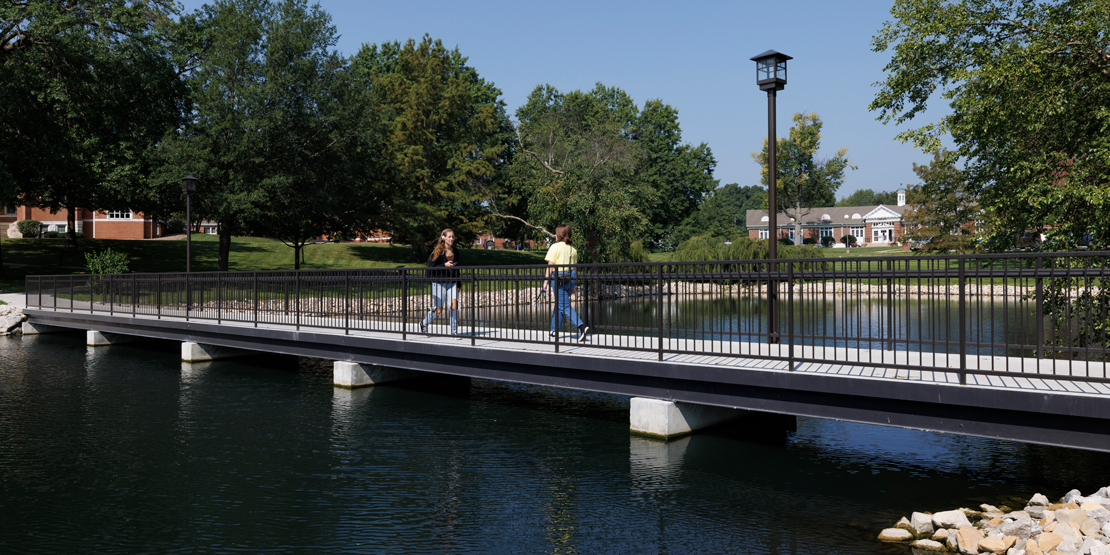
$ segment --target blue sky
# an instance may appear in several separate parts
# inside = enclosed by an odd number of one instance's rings
[[[755,84],[755,64],[749,58],[770,49],[791,55],[787,88],[777,94],[779,137],[786,135],[794,112],[817,112],[824,122],[821,156],[830,156],[838,147],[847,147],[850,160],[860,169],[848,172],[838,199],[858,189],[895,190],[900,184],[917,182],[911,164],[928,162],[928,155],[893,139],[902,128],[881,124],[868,109],[891,53],[872,53],[870,41],[890,15],[891,0],[860,0],[855,2],[793,1],[587,1],[539,2],[414,0],[383,2],[364,0],[318,0],[331,15],[340,35],[337,50],[351,56],[364,44],[417,39],[426,34],[460,50],[482,77],[499,87],[511,115],[537,85],[549,83],[561,91],[589,90],[597,81],[626,90],[641,107],[646,100],[657,98],[677,108],[685,143],[708,143],[718,162],[714,175],[722,183],[759,184],[759,168],[749,155],[760,148],[767,133],[767,97]],[[204,4],[203,0],[183,1],[188,12]],[[924,116],[932,121],[940,113],[936,107]]]

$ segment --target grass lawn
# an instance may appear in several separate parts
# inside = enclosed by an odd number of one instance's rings
[[[127,253],[132,271],[140,272],[181,272],[185,271],[186,241],[182,239],[152,240],[112,240],[80,239],[76,249],[64,249],[65,239],[19,239],[1,238],[5,276],[0,282],[0,293],[23,292],[26,275],[66,275],[84,272],[85,253],[102,251],[109,248]],[[341,269],[411,267],[422,267],[424,263],[410,263],[411,247],[355,243],[309,245],[305,248],[302,269]],[[235,271],[288,270],[294,267],[293,250],[274,238],[234,237],[232,243],[228,269]],[[543,253],[534,251],[464,249],[463,258],[466,265],[501,265],[544,264]],[[218,240],[216,236],[196,233],[192,239],[193,271],[215,271],[217,267]]]

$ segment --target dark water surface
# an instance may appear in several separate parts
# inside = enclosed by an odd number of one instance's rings
[[[1074,487],[1086,493],[1110,484],[1110,455],[813,419],[799,419],[797,431],[774,440],[753,440],[742,427],[723,428],[666,444],[628,436],[627,398],[480,381],[351,390],[333,389],[329,372],[309,372],[293,358],[273,356],[191,365],[179,363],[179,344],[158,342],[87,349],[80,334],[0,338],[0,553],[845,553],[905,553],[905,548],[876,543],[877,532],[914,510],[937,511],[1041,493],[1055,499]]]

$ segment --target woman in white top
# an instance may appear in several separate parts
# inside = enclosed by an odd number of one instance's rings
[[[553,287],[556,300],[551,322],[550,336],[555,338],[562,325],[563,315],[578,329],[578,342],[587,341],[588,326],[580,320],[570,301],[570,296],[574,293],[576,284],[575,280],[576,274],[575,270],[567,266],[577,264],[577,250],[571,246],[572,234],[570,226],[563,225],[556,228],[556,243],[550,247],[545,258],[548,264],[545,276],[544,291],[548,289],[548,280],[554,275]]]

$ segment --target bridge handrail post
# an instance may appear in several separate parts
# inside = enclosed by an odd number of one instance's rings
[[[260,298],[259,297],[259,287],[258,272],[252,272],[252,297],[253,327],[258,328],[258,323]]]
[[[222,272],[216,273],[217,281],[217,321],[218,325],[222,323]]]
[[[889,276],[887,279],[887,327],[887,351],[894,351],[895,347],[894,343],[896,338],[895,334],[894,321],[895,306],[894,299],[894,261],[890,259],[887,263],[887,268]]]
[[[137,274],[132,274],[132,316],[134,317],[137,312],[137,307],[139,298],[138,291],[138,278]]]
[[[788,303],[787,301],[788,315],[788,368],[790,372],[795,371],[794,350],[795,339],[794,324],[794,267],[795,263],[788,263],[787,267]]]
[[[157,314],[157,319],[161,319],[162,309],[162,274],[158,273],[160,274],[156,274],[156,290],[155,299]]]
[[[108,287],[109,313],[110,315],[114,315],[114,294],[115,290],[114,285],[114,274],[108,274],[109,282]]]
[[[471,275],[471,300],[469,308],[471,315],[471,346],[476,346],[476,324],[477,308],[476,304],[477,276],[477,270],[472,268],[470,271]],[[456,313],[456,319],[458,316]]]
[[[1035,309],[1036,331],[1036,359],[1043,359],[1045,350],[1044,347],[1045,343],[1044,338],[1045,333],[1044,324],[1044,309],[1043,305],[1044,299],[1043,280],[1040,276],[1040,271],[1043,267],[1043,255],[1037,254],[1035,258],[1035,273],[1037,276],[1035,280]]]
[[[53,300],[53,310],[56,311],[57,307],[57,299],[58,295],[57,284],[57,276],[54,276],[52,280],[53,288],[52,296]]]
[[[553,323],[559,323],[558,328],[553,330],[555,334],[555,353],[560,353],[560,343],[562,327],[562,319],[559,302],[559,288],[557,285],[560,267],[556,265],[553,270],[550,277],[550,286],[554,303],[554,310],[552,318]],[[559,316],[554,315],[558,312]]]
[[[74,277],[70,276],[68,280],[69,282],[69,288],[68,288],[70,296],[70,311],[72,314],[75,310],[75,292]]]
[[[961,385],[966,385],[967,381],[967,351],[966,328],[966,266],[965,261],[966,255],[958,255],[958,307],[959,329],[959,366],[960,370],[959,375]]]
[[[664,300],[663,296],[665,268],[664,264],[659,264],[658,271],[657,303],[658,311],[657,323],[658,327],[657,337],[658,345],[657,351],[658,361],[662,362],[664,357]]]
[[[346,270],[344,273],[344,334],[349,336],[350,305],[350,271]]]
[[[402,298],[402,316],[401,321],[402,337],[403,341],[407,339],[408,306],[408,292],[407,269],[402,268],[400,269],[402,285],[402,290],[401,294]]]
[[[190,272],[186,272],[185,277],[185,317],[186,321],[189,321],[190,312],[191,308],[191,285]]]
[[[294,269],[294,296],[295,294],[294,309],[296,329],[299,332],[301,319],[300,292],[300,272]]]

